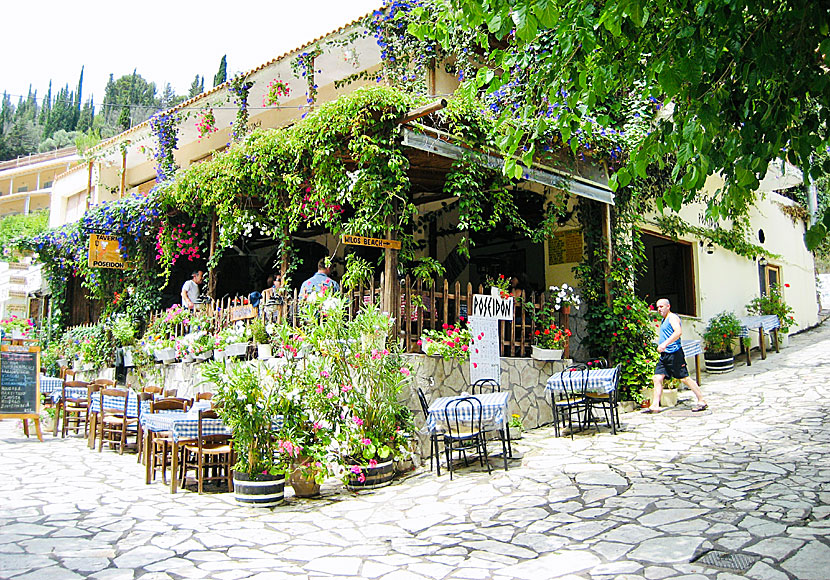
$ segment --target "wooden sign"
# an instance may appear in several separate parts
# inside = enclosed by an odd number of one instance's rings
[[[350,235],[342,235],[342,241],[344,244],[365,246],[386,249],[401,250],[401,242],[398,240],[392,240],[360,236]]]
[[[256,317],[258,313],[258,309],[250,304],[244,305],[232,306],[230,309],[230,318],[232,322],[249,319]]]
[[[39,441],[43,441],[40,425],[40,387],[39,383],[40,351],[39,347],[13,346],[2,345],[0,349],[0,419],[24,419],[24,432],[28,438],[28,419],[34,419]]]
[[[505,299],[498,296],[477,294],[473,295],[472,310],[470,317],[488,318],[496,320],[514,320],[514,300],[512,296]]]
[[[577,263],[582,261],[583,257],[583,243],[582,232],[579,230],[569,230],[555,233],[552,237],[548,239],[548,264],[552,265],[568,263]]]
[[[88,264],[90,268],[102,268],[123,269],[127,268],[125,262],[120,253],[120,245],[117,237],[115,236],[96,234],[90,234],[88,256]]]

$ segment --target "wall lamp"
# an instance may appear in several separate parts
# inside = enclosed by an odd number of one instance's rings
[[[712,255],[714,253],[715,247],[712,241],[709,241],[705,248],[705,250],[708,255]]]
[[[762,255],[758,261],[759,266],[766,266],[768,263],[767,259],[763,256]]]

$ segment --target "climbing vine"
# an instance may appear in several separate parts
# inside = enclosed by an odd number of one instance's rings
[[[241,140],[248,134],[249,128],[249,105],[248,103],[249,93],[254,84],[252,81],[247,80],[244,75],[237,75],[230,81],[228,89],[232,96],[232,99],[238,108],[235,121],[233,123],[232,140],[237,142]]]
[[[156,147],[153,152],[156,163],[157,182],[160,183],[172,178],[178,168],[175,161],[174,152],[178,146],[178,126],[180,119],[178,114],[165,111],[159,111],[150,118],[149,122],[151,130],[156,140]]]

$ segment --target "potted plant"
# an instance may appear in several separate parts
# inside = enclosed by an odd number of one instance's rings
[[[499,274],[496,278],[487,277],[486,282],[491,287],[491,295],[505,299],[510,298],[510,279],[505,277],[503,274]]]
[[[270,338],[264,320],[258,317],[251,321],[248,329],[253,341],[257,346],[257,357],[261,359],[271,358],[271,349]]]
[[[472,336],[470,330],[461,321],[458,326],[444,323],[441,330],[425,329],[418,342],[424,353],[430,356],[439,356],[447,360],[454,360],[460,363],[469,359],[469,349],[472,342]]]
[[[509,439],[514,440],[521,439],[522,435],[522,422],[520,414],[512,414],[508,422]]]
[[[243,321],[237,321],[235,324],[220,331],[217,337],[217,348],[223,351],[225,356],[243,356],[247,354],[248,342],[248,332]]]
[[[742,327],[734,312],[724,311],[710,318],[702,337],[705,349],[704,356],[707,372],[719,374],[734,370],[733,343],[739,337]]]
[[[561,287],[554,285],[550,286],[543,302],[538,305],[524,300],[519,300],[522,306],[529,314],[536,328],[534,331],[531,357],[541,361],[560,360],[572,334],[570,329],[558,327],[556,323],[558,312],[562,310],[563,316],[569,314],[572,307],[579,308],[581,301],[574,288],[563,283]]]
[[[284,500],[285,469],[296,450],[286,446],[277,436],[274,426],[285,400],[270,370],[257,364],[242,364],[225,361],[206,362],[203,377],[216,385],[213,401],[224,424],[233,431],[233,449],[237,460],[233,467],[233,483],[237,501],[251,507],[272,507]]]
[[[774,315],[778,316],[780,325],[778,331],[778,336],[782,346],[788,345],[788,335],[791,328],[797,325],[793,315],[794,309],[784,301],[780,286],[773,284],[765,295],[755,298],[747,304],[746,309],[749,314],[760,315]],[[785,289],[789,287],[789,284],[784,284]]]

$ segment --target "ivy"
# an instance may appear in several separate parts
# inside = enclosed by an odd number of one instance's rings
[[[661,231],[676,241],[682,234],[692,234],[701,239],[705,239],[740,256],[751,259],[761,255],[765,255],[770,258],[779,259],[780,255],[768,253],[770,252],[761,246],[746,241],[749,223],[747,218],[743,217],[734,219],[730,229],[718,228],[709,228],[691,225],[676,215],[661,215],[656,218],[656,223]]]

